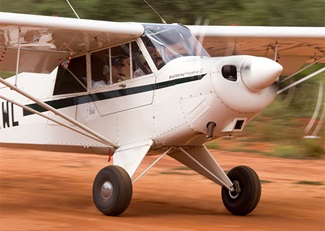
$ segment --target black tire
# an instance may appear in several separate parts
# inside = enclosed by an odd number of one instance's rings
[[[231,192],[226,188],[222,186],[222,198],[224,205],[228,211],[234,215],[238,215],[243,216],[248,214],[252,212],[256,207],[259,202],[261,194],[261,184],[258,176],[254,170],[246,166],[238,166],[229,171],[228,176],[230,180],[234,183],[234,186],[239,185],[240,192]]]
[[[132,197],[132,183],[130,178],[128,174],[122,167],[116,166],[107,166],[98,172],[93,184],[93,199],[96,206],[103,214],[110,216],[117,216],[124,212],[128,207],[131,201]],[[103,189],[105,185],[107,190]]]

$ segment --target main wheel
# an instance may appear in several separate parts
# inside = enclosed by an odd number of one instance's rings
[[[224,205],[231,214],[235,215],[239,215],[243,216],[248,214],[254,210],[259,202],[261,194],[261,184],[258,176],[254,170],[246,166],[238,166],[229,171],[228,175],[229,179],[233,182],[235,191],[231,192],[226,188],[222,186],[222,198]]]
[[[132,195],[132,183],[130,178],[127,172],[122,168],[118,166],[107,166],[98,172],[93,184],[93,199],[96,206],[103,214],[111,216],[115,216],[119,215],[125,211],[129,205],[131,201]]]

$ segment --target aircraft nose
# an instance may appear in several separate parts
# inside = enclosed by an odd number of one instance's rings
[[[242,80],[247,88],[253,91],[259,91],[273,84],[282,72],[283,68],[280,64],[270,59],[261,57],[251,57],[244,62],[241,68],[241,72]]]

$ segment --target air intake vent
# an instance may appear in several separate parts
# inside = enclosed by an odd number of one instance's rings
[[[222,131],[223,132],[229,132],[238,131],[242,131],[245,125],[245,123],[247,119],[246,117],[239,117],[241,118],[236,118],[232,120],[229,124],[228,123]]]
[[[234,130],[242,130],[245,120],[237,120],[236,124],[235,125]]]
[[[232,81],[237,81],[237,71],[236,66],[232,65],[226,65],[222,67],[222,74],[225,79]]]

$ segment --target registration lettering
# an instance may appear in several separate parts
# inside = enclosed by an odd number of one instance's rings
[[[1,111],[0,115],[2,118],[0,116],[0,123],[1,121],[0,128],[7,128],[17,126],[19,125],[19,122],[15,120],[14,110],[14,106],[13,104],[6,101],[7,102],[1,102]]]

